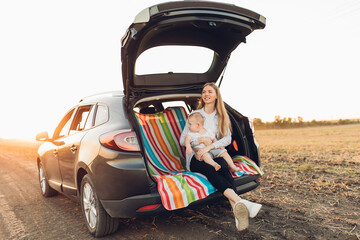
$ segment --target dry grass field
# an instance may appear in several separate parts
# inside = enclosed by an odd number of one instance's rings
[[[263,208],[255,219],[251,219],[249,230],[241,233],[236,232],[233,221],[233,217],[228,204],[225,200],[211,204],[167,213],[161,216],[142,219],[131,219],[122,221],[122,228],[111,239],[122,239],[123,234],[133,234],[150,239],[157,239],[161,235],[165,239],[173,238],[192,239],[194,231],[200,233],[208,239],[351,239],[360,239],[360,124],[349,125],[276,130],[266,130],[256,131],[256,138],[260,146],[261,156],[261,165],[265,173],[262,179],[260,187],[243,197],[263,204]],[[36,151],[39,144],[33,141],[15,140],[0,140],[0,156],[19,161],[23,159],[33,159],[35,164]],[[136,226],[142,226],[140,231]]]
[[[277,130],[266,130],[256,131],[256,138],[261,148],[262,167],[265,172],[261,186],[253,192],[247,194],[249,198],[261,202],[266,206],[272,206],[267,215],[258,220],[260,233],[267,239],[275,238],[294,239],[360,239],[360,124],[352,125]]]

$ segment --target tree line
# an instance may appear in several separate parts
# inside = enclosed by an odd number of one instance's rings
[[[328,120],[323,120],[319,121],[315,120],[309,121],[304,121],[302,117],[298,116],[297,118],[285,117],[281,118],[278,114],[275,118],[273,122],[264,122],[259,118],[255,118],[254,117],[253,122],[255,129],[274,129],[289,128],[310,127],[319,126],[340,125],[353,124],[360,123],[360,119],[350,119]]]

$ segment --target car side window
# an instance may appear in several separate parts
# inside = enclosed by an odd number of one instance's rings
[[[108,115],[108,110],[107,106],[103,105],[100,105],[100,103],[97,107],[95,121],[95,126],[99,125],[108,121],[109,116]]]
[[[73,121],[71,125],[69,134],[71,134],[82,131],[85,129],[85,125],[89,115],[92,105],[88,105],[84,106],[79,106],[73,119]]]
[[[55,130],[53,137],[55,139],[66,136],[68,135],[70,126],[71,124],[71,118],[73,114],[75,109],[72,109],[66,114],[60,122],[56,129]]]

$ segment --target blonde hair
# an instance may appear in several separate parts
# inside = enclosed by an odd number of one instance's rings
[[[208,86],[212,87],[215,91],[217,96],[217,99],[215,103],[215,108],[217,112],[218,116],[218,127],[219,137],[221,138],[231,133],[232,130],[231,127],[229,116],[225,107],[225,105],[222,99],[221,94],[219,88],[214,84],[216,83],[208,82],[203,86],[203,90],[206,86]],[[206,105],[201,97],[200,102],[200,103],[197,109],[201,109]]]

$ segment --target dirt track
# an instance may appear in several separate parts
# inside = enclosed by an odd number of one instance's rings
[[[259,131],[258,140],[263,147],[262,164],[266,174],[263,178],[261,186],[256,190],[244,196],[248,199],[255,200],[263,204],[263,209],[255,219],[251,219],[249,229],[241,233],[236,232],[233,217],[228,204],[225,200],[202,206],[170,212],[154,217],[126,219],[122,220],[119,230],[115,234],[101,239],[360,239],[360,158],[360,125],[354,125],[353,129],[338,127],[307,130],[287,130]],[[37,170],[35,160],[37,144],[21,140],[0,140],[0,239],[92,239],[86,229],[79,204],[60,194],[54,197],[46,199],[41,196],[37,178]],[[323,144],[324,137],[337,139],[336,147],[331,144]],[[289,139],[294,139],[289,146]],[[355,145],[348,146],[350,141]],[[302,142],[302,137],[307,139]]]

